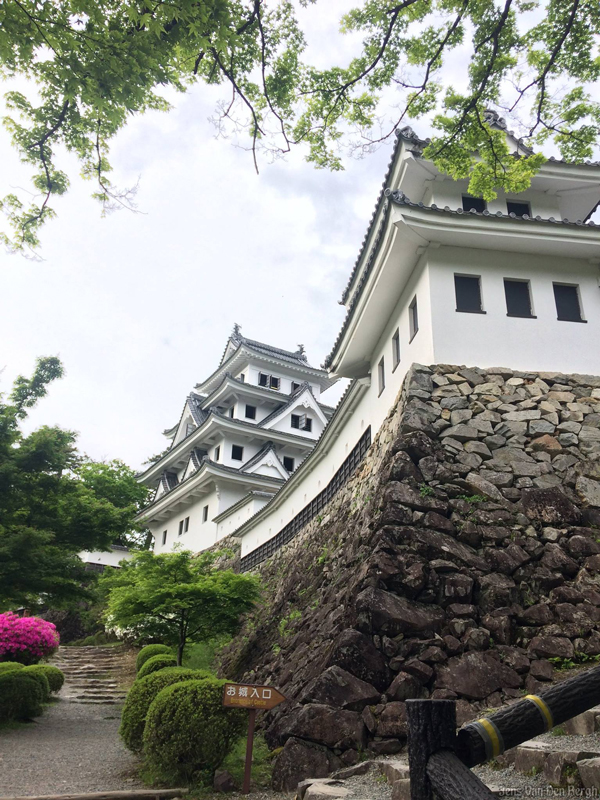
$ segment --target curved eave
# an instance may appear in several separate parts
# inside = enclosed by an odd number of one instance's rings
[[[274,390],[238,380],[230,376],[225,376],[216,389],[203,401],[205,409],[216,404],[232,394],[241,395],[246,395],[253,398],[278,403],[287,403],[291,395]]]

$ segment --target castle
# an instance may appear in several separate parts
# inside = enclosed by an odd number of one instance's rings
[[[156,489],[154,500],[137,518],[154,532],[156,553],[170,548],[179,540],[187,549],[200,550],[233,533],[241,540],[242,569],[249,569],[264,560],[318,515],[356,468],[393,405],[411,364],[462,364],[486,367],[509,365],[514,369],[600,374],[600,229],[590,218],[600,202],[600,163],[573,164],[551,158],[538,172],[527,191],[515,196],[501,192],[490,204],[468,194],[468,181],[449,178],[422,156],[426,143],[409,126],[400,131],[368,229],[342,298],[348,314],[322,369],[311,368],[303,351],[289,352],[244,338],[236,325],[218,369],[188,397],[179,423],[165,434],[173,441],[167,453],[140,477]],[[321,403],[321,393],[341,377],[352,379],[335,410]],[[505,132],[517,158],[528,150],[492,112],[488,121]]]

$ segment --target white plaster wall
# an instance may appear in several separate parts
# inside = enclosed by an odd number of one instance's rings
[[[259,497],[250,497],[248,502],[229,515],[218,523],[217,534],[217,541],[231,534],[267,504],[269,498]]]
[[[220,463],[226,466],[238,469],[260,451],[263,445],[259,445],[245,441],[242,437],[231,437],[227,434],[221,442],[221,446]],[[231,458],[232,446],[235,444],[243,447],[243,457],[241,461],[235,460]],[[269,438],[265,434],[265,439]]]
[[[219,513],[219,502],[216,489],[204,495],[188,506],[182,507],[167,518],[158,523],[151,524],[150,528],[154,536],[154,553],[170,552],[176,544],[187,550],[198,551],[212,546],[217,539],[217,525],[211,519]],[[188,532],[178,536],[179,522],[189,516],[190,520]],[[202,522],[203,510],[207,504],[209,507],[208,518],[207,522]],[[167,540],[165,545],[162,544],[162,533],[167,530]]]
[[[325,488],[367,428],[371,424],[371,436],[374,437],[395,401],[405,376],[412,363],[433,363],[432,313],[429,297],[429,276],[425,259],[421,259],[400,297],[394,311],[384,328],[371,358],[371,384],[353,412],[345,415],[343,428],[323,459],[308,471],[290,495],[276,508],[243,534],[241,552],[243,557],[274,536],[321,491]],[[416,294],[418,303],[419,331],[410,343],[408,306]],[[397,328],[400,332],[401,360],[396,370],[392,373],[392,336]],[[377,365],[383,354],[386,362],[386,387],[380,396],[377,381]]]
[[[290,394],[292,391],[292,382],[301,383],[307,380],[316,399],[318,400],[320,396],[320,386],[314,383],[301,374],[295,374],[280,369],[276,364],[271,367],[256,367],[250,364],[245,371],[246,375],[246,382],[254,385],[258,385],[259,375],[260,372],[272,375],[280,378],[280,390],[281,394]]]
[[[559,197],[544,192],[531,189],[518,194],[499,191],[496,199],[488,202],[487,207],[490,213],[501,212],[507,214],[507,199],[515,200],[521,202],[530,202],[532,214],[534,216],[562,218]],[[448,206],[453,210],[462,207],[462,194],[468,194],[468,180],[455,181],[451,180],[430,182],[425,192],[423,202],[427,204],[434,203],[441,207]],[[419,199],[409,198],[414,201]]]
[[[112,550],[107,552],[101,551],[84,551],[79,553],[79,557],[84,563],[101,564],[107,566],[118,567],[121,561],[127,561],[134,557],[136,552],[119,550]]]
[[[575,372],[600,374],[600,289],[598,285],[598,267],[581,260],[448,247],[430,251],[431,298],[433,322],[434,363],[449,363],[483,367],[504,366],[519,370]],[[454,273],[480,275],[484,315],[455,312]],[[507,317],[503,278],[529,279],[535,319]],[[558,321],[553,290],[553,281],[579,285],[582,309],[586,323]]]

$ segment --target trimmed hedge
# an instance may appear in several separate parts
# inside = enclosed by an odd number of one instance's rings
[[[171,654],[159,654],[148,659],[142,666],[137,675],[137,679],[140,679],[148,675],[165,668],[177,667],[177,660],[175,656]]]
[[[32,673],[44,675],[47,680],[49,685],[49,691],[53,693],[60,691],[64,682],[64,674],[60,669],[54,666],[46,664],[39,664],[26,667],[24,671],[28,674]]]
[[[196,678],[212,677],[210,673],[178,667],[166,668],[135,681],[128,694],[123,709],[119,732],[127,748],[134,752],[142,751],[144,728],[148,709],[155,698],[162,689],[175,683]]]
[[[23,671],[13,670],[0,674],[0,721],[24,720],[41,715],[44,698],[42,684],[31,675],[23,674]]]
[[[209,784],[233,745],[243,733],[248,716],[243,710],[224,708],[222,703],[223,687],[227,681],[212,677],[202,680],[190,680],[167,687],[160,691],[148,710],[143,739],[145,757],[148,765],[162,780],[194,784]]]
[[[18,662],[7,661],[5,662],[0,662],[0,674],[7,672],[24,669],[24,665]]]
[[[17,674],[22,675],[26,675],[36,681],[41,687],[43,694],[43,698],[42,702],[47,702],[50,697],[50,687],[48,679],[45,674],[37,669],[37,665],[31,665],[26,667]]]
[[[142,648],[138,654],[136,661],[136,672],[139,672],[146,661],[152,657],[161,654],[172,654],[172,648],[161,644],[151,644]]]

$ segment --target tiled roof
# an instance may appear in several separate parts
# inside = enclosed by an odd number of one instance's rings
[[[171,472],[164,472],[161,476],[161,483],[163,487],[165,492],[167,492],[174,488],[178,485],[178,479],[176,474]]]
[[[227,342],[221,361],[222,364],[230,342],[237,348],[241,345],[246,345],[258,352],[270,357],[274,356],[301,365],[310,367],[305,354],[303,345],[299,345],[299,349],[294,352],[289,351],[260,342],[246,338],[241,334],[239,325],[235,324],[233,331]]]
[[[241,466],[240,471],[245,472],[249,468],[259,462],[268,452],[272,451],[276,458],[279,460],[272,442],[267,442],[258,452],[258,453]]]
[[[299,395],[303,393],[305,389],[308,389],[312,396],[312,391],[308,382],[302,382],[298,388],[288,396],[288,400],[282,405],[258,423],[257,427],[264,427],[265,424],[278,416],[286,409],[290,407]]]

